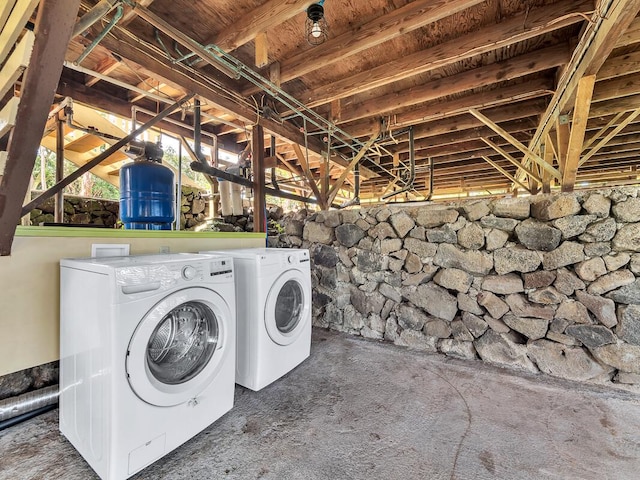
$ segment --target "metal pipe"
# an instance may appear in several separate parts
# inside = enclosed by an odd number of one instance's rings
[[[249,188],[254,188],[254,183],[250,180],[240,176],[231,174],[225,171],[197,162],[192,162],[190,165],[192,170],[214,177],[217,177],[230,182],[242,185]],[[276,190],[265,186],[265,194],[272,196],[308,203],[318,204],[316,199],[304,197],[280,190]]]
[[[197,98],[195,98],[194,103],[194,124],[193,128],[194,136],[194,150],[197,157],[203,162],[203,158],[201,146],[201,119],[200,115],[201,111],[200,100]]]
[[[92,44],[88,45],[82,53],[74,63],[79,64],[87,57],[104,38],[111,30],[123,16],[123,9],[122,5],[118,5],[115,13],[111,19],[109,23],[91,43]]]
[[[174,100],[167,96],[161,96],[108,76],[96,71],[77,65],[75,65],[71,62],[65,60],[64,66],[69,69],[92,76],[101,80],[131,91],[160,102],[167,103]],[[243,130],[243,126],[234,123],[218,117],[207,114],[201,114],[204,118]],[[137,106],[137,109],[145,113],[149,112]],[[173,123],[178,122],[172,119],[165,119],[165,120]],[[183,126],[186,124],[176,123],[179,125]],[[191,125],[186,127],[190,129]],[[151,113],[150,114],[155,115],[155,113]],[[209,135],[208,131],[206,134]]]
[[[73,38],[82,33],[111,11],[121,0],[102,0],[92,8],[82,17],[75,24],[71,38]]]
[[[276,156],[276,140],[275,136],[271,135],[270,138],[270,156],[274,158],[278,158]],[[272,168],[271,169],[271,182],[275,190],[279,190],[280,189],[276,178],[276,168],[274,167]]]
[[[174,124],[174,125],[182,127],[189,130],[193,130],[193,126],[171,118],[165,118],[163,121]],[[140,112],[151,116],[156,115],[156,113],[141,107],[137,106],[132,106],[132,114],[135,115],[135,112]],[[201,134],[209,137],[215,140],[218,137],[214,134],[206,131],[201,130]],[[202,117],[207,115],[201,114]]]
[[[56,162],[55,177],[56,183],[61,181],[64,175],[64,121],[59,116],[56,120]],[[64,195],[63,190],[58,191],[56,194],[54,203],[55,207],[54,212],[54,221],[57,223],[64,223]]]
[[[59,385],[55,385],[22,394],[18,396],[0,400],[0,421],[2,422],[38,409],[57,403],[59,394]]]
[[[409,135],[409,152],[410,174],[409,179],[405,182],[405,186],[399,190],[394,192],[390,192],[382,197],[382,200],[385,200],[389,198],[408,191],[413,189],[413,185],[415,180],[415,151],[414,132],[413,127],[410,127],[408,131]]]
[[[79,168],[64,179],[47,190],[22,208],[22,216],[25,215],[78,178],[86,172],[89,171],[128,143],[140,133],[150,128],[161,121],[177,109],[182,107],[183,103],[188,102],[195,94],[189,94],[181,100],[166,108],[147,123],[138,128],[119,141],[115,143],[106,150]]]
[[[178,142],[178,164],[177,179],[176,206],[176,211],[175,230],[177,231],[181,230],[181,223],[182,191],[182,142]]]

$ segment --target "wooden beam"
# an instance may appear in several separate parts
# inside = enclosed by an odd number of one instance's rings
[[[390,117],[392,121],[389,126],[392,129],[428,122],[432,122],[431,127],[435,134],[444,133],[448,131],[437,127],[447,121],[450,116],[466,114],[469,108],[479,109],[498,107],[508,108],[509,105],[525,100],[551,95],[552,83],[550,79],[544,78],[537,78],[524,83],[497,88],[483,93],[475,94],[469,94],[457,99],[448,101],[422,105],[403,112],[391,113]],[[345,125],[342,128],[355,137],[367,137],[377,130],[381,121],[377,118],[372,118]],[[480,121],[468,119],[466,128],[471,128],[482,125]],[[422,127],[418,126],[416,130],[416,138],[422,137]],[[496,108],[496,114],[500,111]]]
[[[552,147],[553,143],[550,135],[547,135],[547,140],[544,146],[544,151],[543,158],[549,165],[553,165],[554,152]],[[553,178],[546,170],[542,169],[542,193],[547,194],[551,193],[551,185]]]
[[[280,64],[277,60],[270,65],[269,72],[269,79],[272,83],[278,87],[280,87],[281,83],[281,77]]]
[[[603,126],[584,143],[582,147],[583,151],[590,147],[590,146],[608,130],[618,124],[618,122],[624,115],[624,111],[617,114]]]
[[[598,82],[622,76],[640,72],[640,51],[628,53],[607,59],[598,72],[597,77]]]
[[[415,53],[397,58],[377,67],[358,73],[301,93],[299,98],[308,105],[314,107],[341,98],[359,93],[453,64],[474,56],[479,55],[523,41],[584,21],[576,12],[585,12],[593,9],[593,0],[577,2],[570,0],[564,0],[554,4],[527,9],[497,24],[493,23],[473,32]]]
[[[285,22],[289,19],[304,11],[311,4],[310,0],[290,0],[286,1],[278,0],[270,0],[257,7],[252,8],[243,16],[230,22],[230,25],[206,40],[205,44],[214,44],[227,52],[232,51],[254,39],[260,32],[264,32]]]
[[[481,157],[489,164],[492,166],[507,178],[514,183],[518,185],[530,193],[531,193],[528,187],[522,183],[501,167],[489,158],[485,156]]]
[[[416,0],[362,25],[354,26],[345,33],[332,38],[323,43],[321,51],[314,51],[313,61],[309,61],[309,52],[305,50],[287,59],[281,61],[282,81],[286,82],[298,77],[341,61],[352,55],[395,38],[469,8],[485,0],[453,0],[437,2],[430,0]]]
[[[0,139],[10,132],[14,127],[16,123],[16,119],[18,111],[18,107],[20,102],[20,97],[13,96],[0,110]]]
[[[640,93],[640,74],[629,74],[603,81],[599,81],[595,88],[592,101],[595,103],[615,99]]]
[[[327,202],[321,193],[311,172],[306,157],[303,153],[301,147],[297,143],[292,143],[291,145],[296,155],[304,173],[304,177],[312,191],[322,210],[327,210],[328,208]]]
[[[502,148],[495,144],[487,138],[482,138],[483,141],[501,155],[513,165],[518,169],[523,171],[531,178],[535,180],[540,183],[542,183],[542,179],[537,173],[523,165]],[[485,159],[484,155],[482,158]]]
[[[551,47],[517,56],[510,59],[470,70],[459,74],[446,77],[401,91],[397,91],[383,96],[374,96],[368,101],[360,101],[356,104],[344,109],[340,122],[347,122],[374,115],[380,115],[387,112],[407,107],[492,84],[510,80],[541,71],[547,70],[564,64],[569,61],[569,50],[568,45],[562,44],[557,46]]]
[[[10,255],[16,227],[22,216],[22,202],[29,184],[38,148],[50,108],[53,102],[55,89],[62,70],[64,58],[79,6],[80,0],[41,0],[35,22],[35,40],[29,67],[24,75],[16,122],[17,127],[11,133],[8,144],[6,169],[0,180],[0,255]],[[48,34],[55,31],[55,35]]]
[[[26,31],[25,34],[0,70],[0,101],[10,89],[13,88],[14,84],[22,74],[28,65],[35,37],[32,31]]]
[[[1,28],[0,33],[0,65],[3,64],[10,50],[14,47],[15,43],[40,0],[17,0],[6,21],[0,25]],[[9,0],[9,4],[13,3]]]
[[[119,27],[124,27],[133,21],[137,17],[135,13],[131,7],[125,5],[125,11],[122,18],[118,23]],[[151,5],[154,0],[136,0],[137,4],[143,7],[147,7]]]
[[[252,168],[254,176],[253,213],[254,232],[267,232],[266,215],[265,177],[264,158],[264,128],[260,125],[254,125],[252,128]]]
[[[514,137],[475,109],[470,109],[469,112],[502,137],[509,142],[533,161],[541,166],[556,178],[561,179],[560,172],[556,169],[549,165],[541,159],[533,152]]]
[[[265,66],[269,63],[268,52],[268,43],[267,34],[264,32],[259,32],[255,38],[255,63],[256,67],[261,68]]]
[[[640,17],[636,17],[624,32],[618,39],[615,45],[615,49],[638,43],[640,42]]]
[[[640,108],[639,108],[629,114],[626,119],[619,124],[610,132],[595,145],[586,153],[585,153],[580,161],[580,165],[584,164],[587,161],[594,155],[616,135],[630,123],[634,119],[640,115]]]
[[[594,74],[582,78],[578,85],[569,140],[568,153],[562,176],[561,188],[563,192],[569,192],[573,191],[575,184],[577,171],[584,140],[587,124],[589,111],[595,83],[596,75]]]
[[[343,171],[339,178],[334,183],[328,193],[328,205],[331,205],[337,194],[350,172],[361,159],[363,158],[367,151],[373,144],[381,133],[379,131],[371,136],[369,140],[363,145],[359,151],[353,158],[347,167]]]
[[[98,64],[94,69],[96,71],[104,75],[108,75],[120,66],[121,62],[117,60],[111,54],[101,60]],[[86,87],[91,87],[100,81],[100,78],[96,77],[90,77],[85,83]]]
[[[592,16],[592,22],[587,25],[582,35],[581,41],[574,52],[571,60],[560,77],[556,91],[547,109],[541,118],[540,123],[529,145],[532,148],[538,145],[551,129],[559,115],[571,101],[575,94],[578,83],[583,76],[596,74],[609,56],[619,39],[635,18],[640,10],[640,2],[633,0],[612,0],[604,12],[600,7]]]
[[[563,172],[565,168],[569,145],[570,131],[570,126],[568,122],[558,120],[556,123],[557,156],[557,158],[560,172]]]

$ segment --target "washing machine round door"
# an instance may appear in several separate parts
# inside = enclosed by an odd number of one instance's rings
[[[196,287],[172,293],[150,309],[140,322],[130,341],[126,359],[126,368],[130,386],[139,398],[150,404],[160,406],[173,406],[193,399],[210,384],[224,362],[228,360],[227,338],[229,338],[229,326],[233,325],[230,308],[221,296],[208,289]]]
[[[290,345],[302,332],[306,324],[310,322],[310,310],[311,300],[308,285],[310,281],[301,271],[293,269],[285,272],[275,281],[268,294],[265,306],[265,325],[270,338],[279,345]]]

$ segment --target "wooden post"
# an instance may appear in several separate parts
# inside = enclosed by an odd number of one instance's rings
[[[254,178],[254,195],[253,210],[254,232],[267,232],[266,221],[265,173],[264,164],[264,131],[262,125],[254,125],[252,128],[252,167]]]
[[[64,176],[64,121],[61,117],[60,111],[57,115],[56,130],[56,166],[55,175],[56,183],[60,182]],[[63,190],[61,190],[55,194],[55,210],[54,221],[57,223],[64,223],[64,194]]]
[[[24,75],[21,94],[21,99],[16,118],[16,126],[10,136],[6,167],[0,182],[0,255],[10,255],[16,227],[22,216],[22,204],[31,177],[37,150],[62,70],[64,58],[79,8],[80,0],[41,0],[39,6],[35,23],[35,40],[29,67]]]

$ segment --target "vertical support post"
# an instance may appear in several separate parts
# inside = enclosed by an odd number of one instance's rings
[[[35,23],[35,40],[29,66],[23,78],[20,102],[16,118],[16,126],[10,135],[6,168],[0,180],[0,255],[9,255],[16,228],[22,216],[22,204],[31,177],[37,150],[62,70],[64,58],[79,8],[80,0],[41,0],[39,6]]]
[[[56,183],[60,182],[64,176],[64,121],[60,118],[60,114],[58,112],[56,122],[56,166],[55,175]],[[64,191],[61,190],[55,194],[55,200],[54,221],[57,223],[64,223]]]
[[[546,137],[547,142],[543,146],[543,157],[546,162],[552,165],[554,156],[551,138],[548,133]],[[551,194],[551,182],[553,181],[553,177],[544,169],[542,172],[542,193],[547,194]]]
[[[262,125],[254,125],[252,128],[252,167],[254,179],[254,203],[253,208],[254,232],[267,232],[265,215],[266,207],[265,184],[264,153],[264,131]]]
[[[178,164],[176,184],[176,201],[175,224],[175,230],[177,231],[181,230],[182,202],[182,142],[178,142]]]

